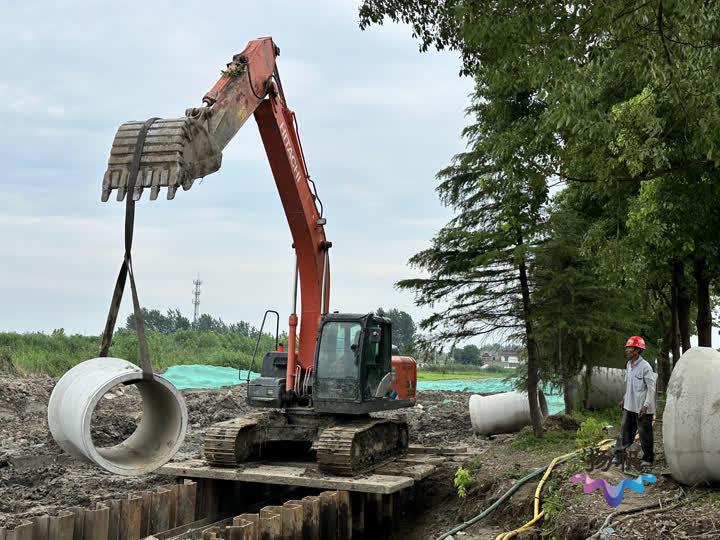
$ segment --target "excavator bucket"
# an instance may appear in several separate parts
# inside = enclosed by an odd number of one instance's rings
[[[201,178],[218,170],[221,165],[222,153],[215,140],[201,121],[188,117],[170,119],[158,119],[150,126],[142,150],[139,169],[132,196],[137,201],[145,188],[150,188],[150,200],[156,199],[161,187],[167,187],[167,199],[173,199],[179,186],[186,190],[190,189],[195,179]],[[122,202],[128,189],[128,180],[140,130],[144,122],[132,121],[121,124],[115,136],[103,181],[101,198],[103,202],[108,200],[112,191],[117,189],[117,200]]]

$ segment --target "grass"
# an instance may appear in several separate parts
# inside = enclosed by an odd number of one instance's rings
[[[576,433],[573,431],[546,431],[543,437],[537,437],[531,433],[520,435],[509,444],[514,450],[527,451],[541,453],[556,452],[559,454],[571,451],[575,449],[575,441]]]
[[[469,379],[477,379],[500,378],[506,377],[504,373],[466,372],[434,373],[421,371],[418,371],[417,376],[418,381],[454,380],[460,379],[464,380]]]
[[[151,361],[156,370],[179,364],[208,364],[232,367],[246,368],[250,365],[255,345],[254,337],[231,333],[222,334],[189,330],[180,330],[170,334],[163,334],[153,331],[146,332]],[[65,335],[61,330],[50,335],[41,333],[0,333],[0,355],[5,363],[10,364],[23,373],[43,374],[58,377],[75,365],[85,360],[97,357],[100,347],[100,336]],[[132,331],[122,329],[115,332],[109,355],[138,364],[137,335]],[[261,340],[258,357],[255,366],[256,371],[265,351],[274,349],[274,339],[264,335]]]

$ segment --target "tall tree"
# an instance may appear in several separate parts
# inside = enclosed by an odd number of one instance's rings
[[[409,354],[415,337],[416,327],[415,323],[409,314],[396,308],[386,310],[378,307],[377,314],[389,318],[392,322],[392,332],[393,344],[397,346],[402,354]]]
[[[607,236],[606,255],[613,250],[628,255],[622,236],[635,226],[627,223],[623,206],[641,199],[652,207],[652,184],[667,184],[672,192],[678,190],[689,204],[675,204],[684,210],[685,218],[674,222],[681,229],[678,237],[690,239],[679,252],[659,251],[654,256],[675,267],[674,304],[683,346],[689,345],[689,290],[695,290],[699,344],[710,345],[712,283],[720,281],[717,239],[718,194],[707,186],[716,186],[720,159],[720,88],[714,77],[720,67],[720,40],[716,37],[720,13],[715,5],[702,0],[629,2],[622,0],[565,2],[496,0],[365,0],[360,9],[361,27],[382,23],[385,17],[410,25],[423,50],[447,48],[460,51],[464,73],[475,76],[479,86],[531,89],[534,101],[543,104],[533,123],[539,138],[557,141],[548,160],[534,164],[548,175],[557,174],[567,181],[600,183],[607,192],[618,194],[615,237]],[[668,235],[668,219],[654,222],[658,233]],[[637,260],[630,269],[641,275],[645,261]],[[694,288],[682,282],[685,276],[693,280]],[[490,101],[496,98],[486,92],[483,96]],[[678,271],[677,261],[688,270]]]
[[[452,165],[439,173],[441,181],[438,190],[441,200],[455,210],[456,216],[433,238],[432,247],[413,256],[411,264],[428,272],[430,277],[400,281],[398,287],[416,291],[416,300],[420,305],[445,306],[420,323],[422,328],[435,334],[437,338],[455,341],[500,331],[521,337],[528,351],[528,397],[534,432],[542,436],[541,416],[537,396],[538,380],[538,362],[532,315],[530,265],[533,247],[542,234],[543,209],[548,193],[545,176],[538,166],[547,157],[547,148],[555,142],[537,137],[533,124],[543,106],[519,80],[512,88],[487,84],[479,77],[476,94],[468,111],[474,122],[463,131],[469,142],[469,151],[456,157]]]

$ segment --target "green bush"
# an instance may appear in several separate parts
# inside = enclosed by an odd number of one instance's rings
[[[467,469],[460,467],[456,472],[454,479],[454,485],[457,489],[458,497],[463,498],[467,495],[467,490],[474,484],[474,479],[470,471]]]
[[[584,420],[576,432],[576,443],[579,448],[587,448],[601,441],[604,437],[605,432],[604,429],[607,424],[604,422],[596,418],[591,417]]]

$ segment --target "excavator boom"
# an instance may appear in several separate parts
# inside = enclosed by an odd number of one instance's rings
[[[325,238],[324,221],[316,205],[316,196],[310,188],[309,177],[297,131],[294,113],[287,107],[276,63],[279,49],[268,36],[250,41],[242,52],[235,55],[213,87],[203,97],[204,106],[187,109],[185,118],[161,119],[151,124],[143,145],[139,170],[132,196],[137,201],[145,188],[149,188],[151,201],[156,199],[161,188],[167,188],[167,199],[173,199],[179,186],[188,191],[196,179],[217,171],[221,167],[222,151],[251,115],[255,116],[290,229],[296,254],[302,304],[300,318],[293,311],[289,321],[289,353],[286,385],[290,390],[295,386],[300,370],[309,370],[313,364],[315,340],[322,313],[329,310],[329,282],[328,250],[331,245]],[[127,192],[129,175],[142,122],[135,121],[122,124],[116,133],[102,187],[102,200],[107,202],[113,190],[117,190],[117,200],[123,200]],[[300,342],[297,350],[290,345],[295,343],[297,336]],[[296,331],[299,320],[300,326],[299,337]]]

